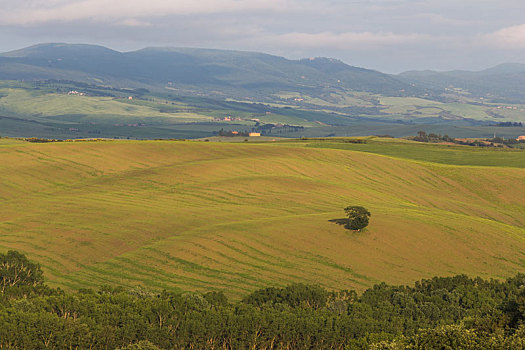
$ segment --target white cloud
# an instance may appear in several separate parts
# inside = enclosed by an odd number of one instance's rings
[[[407,20],[421,20],[435,24],[439,25],[448,26],[448,25],[453,26],[469,26],[482,24],[483,22],[482,20],[469,18],[467,19],[463,18],[459,19],[454,18],[435,13],[428,13],[417,13],[412,15],[408,15],[400,16],[400,18]]]
[[[489,34],[485,36],[485,41],[493,46],[508,48],[516,48],[521,49],[525,48],[525,24],[503,28],[495,32]]]
[[[192,0],[151,0],[147,1],[141,0],[87,0],[65,1],[56,0],[52,1],[35,0],[26,2],[19,5],[13,5],[4,0],[0,2],[0,7],[6,6],[0,14],[0,25],[36,25],[54,21],[69,22],[81,20],[89,20],[106,21],[110,20],[175,15],[210,14],[249,11],[282,11],[289,6],[289,0],[202,0],[198,1]]]
[[[152,23],[147,21],[144,21],[133,18],[129,18],[115,23],[115,25],[121,26],[134,27],[148,27],[152,26]]]
[[[416,34],[396,34],[389,32],[385,33],[359,32],[353,32],[335,33],[329,32],[313,33],[304,33],[294,32],[279,35],[275,35],[262,38],[262,41],[282,46],[307,49],[318,48],[324,48],[340,50],[366,50],[382,48],[388,46],[392,46],[404,44],[411,44],[419,42],[423,40],[428,40],[427,36]]]

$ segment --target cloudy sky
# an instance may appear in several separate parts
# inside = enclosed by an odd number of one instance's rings
[[[323,56],[338,58],[350,64],[393,73],[411,69],[465,69],[476,70],[507,62],[525,62],[525,0],[270,0],[0,0],[0,51],[7,51],[43,42],[57,42],[98,44],[122,51],[127,51],[150,46],[182,46],[259,51],[294,58]]]

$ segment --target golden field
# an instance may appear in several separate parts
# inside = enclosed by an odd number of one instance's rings
[[[403,142],[398,155],[386,156],[394,143],[376,141],[373,154],[357,145],[348,149],[319,145],[319,141],[259,143],[156,141],[113,141],[46,143],[40,144],[0,139],[0,250],[17,249],[42,265],[50,285],[68,289],[105,285],[142,286],[149,289],[220,290],[235,298],[261,287],[299,282],[316,283],[328,288],[362,290],[378,282],[405,284],[423,278],[463,273],[474,276],[501,278],[525,271],[525,170],[522,166],[525,153],[509,153],[508,164],[503,164],[508,153],[487,150],[477,155],[486,165],[468,165],[472,147],[436,148],[440,162],[422,160],[427,146]],[[350,232],[328,220],[344,217],[343,206],[364,205],[372,214],[370,226],[362,233]],[[446,164],[446,152],[452,150],[466,165]],[[407,159],[402,153],[407,147],[420,158]]]

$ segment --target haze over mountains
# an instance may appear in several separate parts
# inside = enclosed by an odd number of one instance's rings
[[[525,133],[517,126],[525,124],[525,64],[505,64],[479,72],[457,71],[448,72],[414,71],[394,75],[352,66],[333,58],[308,58],[296,60],[255,52],[186,48],[147,48],[130,52],[120,52],[102,46],[54,43],[33,46],[0,55],[0,135],[21,137],[74,138],[92,137],[127,138],[195,138],[212,136],[224,130],[260,132],[271,137],[313,137],[363,135],[411,136],[422,130],[457,137],[488,137],[494,134],[514,138]]]
[[[373,92],[395,94],[403,90],[417,92],[410,85],[395,78],[375,71],[353,67],[333,59],[322,59],[293,61],[280,57],[259,53],[249,52],[180,48],[147,48],[136,51],[123,53],[99,46],[85,45],[43,44],[1,55],[0,79],[64,79],[108,83],[120,86],[139,85],[162,86],[178,84],[196,89],[213,87],[226,90],[281,89],[301,87],[306,90],[328,85]]]
[[[450,72],[417,71],[406,72],[399,75],[389,75],[377,71],[351,66],[335,59],[323,58],[293,60],[261,53],[236,51],[182,48],[150,48],[129,52],[120,52],[100,46],[72,44],[40,44],[0,55],[0,79],[11,80],[44,80],[49,79],[68,80],[119,87],[144,87],[156,89],[177,89],[180,93],[193,92],[230,97],[251,97],[261,99],[279,90],[290,90],[314,94],[320,90],[335,90],[339,89],[370,92],[387,96],[437,96],[453,87],[476,98],[482,97],[515,102],[525,99],[525,64],[506,64],[479,72],[456,71]]]
[[[525,99],[525,64],[515,63],[506,63],[477,72],[471,71],[463,71],[459,70],[455,71],[442,72],[430,71],[410,71],[402,73],[398,76],[406,81],[430,89],[442,90],[453,87],[462,89],[469,92],[475,96],[493,98],[501,98],[519,103]]]

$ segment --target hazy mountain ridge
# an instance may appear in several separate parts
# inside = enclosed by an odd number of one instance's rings
[[[519,103],[525,101],[525,64],[515,63],[506,63],[480,71],[467,71],[461,70],[441,72],[429,70],[421,71],[410,71],[404,72],[398,75],[399,78],[422,88],[442,90],[458,88],[467,92],[479,98],[480,97]]]
[[[65,79],[86,81],[101,80],[107,83],[118,85],[121,79],[127,80],[126,84],[161,86],[179,84],[200,88],[208,88],[252,90],[257,89],[261,91],[282,89],[307,90],[323,88],[338,88],[377,93],[394,96],[415,95],[421,92],[410,84],[395,77],[377,71],[350,66],[338,60],[323,58],[296,60],[289,60],[285,58],[261,53],[205,49],[177,48],[150,48],[129,52],[119,52],[100,46],[72,44],[42,44],[6,53],[0,55],[0,79]]]
[[[433,99],[441,94],[460,93],[475,98],[489,98],[496,101],[521,102],[525,99],[525,64],[507,63],[480,71],[407,71],[395,76],[368,69],[351,66],[337,59],[320,57],[291,60],[277,56],[255,52],[192,48],[165,48],[151,47],[129,52],[121,52],[97,45],[52,43],[38,45],[0,54],[0,79],[21,80],[44,80],[48,79],[67,80],[110,85],[117,87],[149,87],[155,89],[175,88],[181,91],[192,91],[206,94],[211,92],[228,97],[249,97],[262,100],[281,90],[318,95],[331,91],[360,91],[389,96],[423,96]]]

